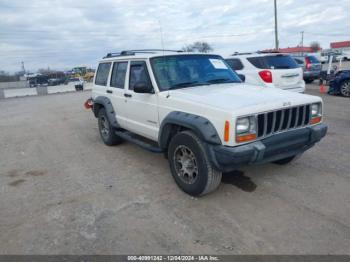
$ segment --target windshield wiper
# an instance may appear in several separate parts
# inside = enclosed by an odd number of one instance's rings
[[[204,85],[209,85],[206,83],[201,83],[197,81],[193,81],[189,82],[184,82],[172,85],[173,86],[170,86],[168,90],[173,89],[185,87],[197,86]]]
[[[217,79],[212,79],[207,81],[207,83],[213,84],[216,83],[235,83],[239,81],[235,81],[228,78],[219,78]]]

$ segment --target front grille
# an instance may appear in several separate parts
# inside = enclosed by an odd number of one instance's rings
[[[304,105],[280,110],[263,113],[257,115],[257,128],[258,138],[264,137],[275,133],[292,129],[301,127],[309,124],[310,118],[310,105]]]

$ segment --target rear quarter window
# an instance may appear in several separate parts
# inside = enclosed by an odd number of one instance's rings
[[[243,65],[240,59],[226,59],[227,64],[234,70],[241,70],[243,69]]]
[[[294,58],[296,62],[300,65],[303,65],[304,64],[303,60],[298,58]]]
[[[299,67],[297,63],[291,56],[287,55],[273,55],[271,56],[270,56],[248,57],[247,59],[251,64],[260,69],[292,69],[297,68]]]
[[[111,63],[109,62],[107,63],[101,63],[99,64],[96,76],[95,83],[97,85],[106,86],[108,78],[111,65]]]

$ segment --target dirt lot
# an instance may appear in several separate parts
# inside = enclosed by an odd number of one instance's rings
[[[289,166],[267,165],[243,168],[232,173],[224,175],[223,182],[217,192],[202,198],[193,198],[179,191],[170,174],[167,161],[160,155],[145,151],[130,143],[125,143],[117,147],[107,147],[99,139],[96,121],[91,113],[81,106],[90,93],[85,92],[5,100],[0,102],[0,254],[128,254],[132,253],[195,254],[350,254],[350,100],[345,98],[322,95],[325,102],[325,121],[329,126],[329,132],[326,138]],[[318,95],[317,86],[309,85],[307,93]]]

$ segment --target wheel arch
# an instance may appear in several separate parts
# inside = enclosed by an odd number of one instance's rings
[[[120,127],[119,126],[115,115],[115,111],[113,106],[109,98],[104,96],[97,96],[93,101],[93,110],[95,117],[98,117],[99,110],[104,107],[109,121],[112,126],[116,128]]]
[[[213,124],[207,119],[201,116],[196,115],[179,111],[175,111],[168,114],[161,123],[158,141],[160,148],[165,149],[168,147],[170,140],[177,132],[185,130],[190,130],[194,132],[200,139],[208,143],[213,144],[221,144],[221,140]]]

